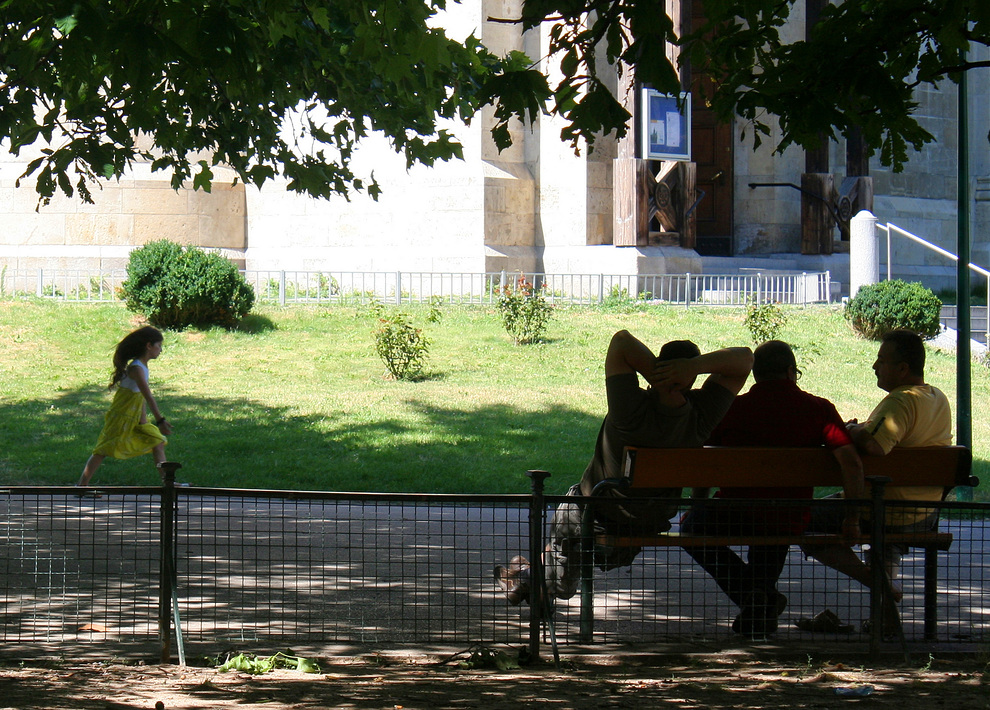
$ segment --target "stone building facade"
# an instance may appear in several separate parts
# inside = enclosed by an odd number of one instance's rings
[[[498,154],[489,136],[491,113],[483,113],[470,124],[452,126],[464,146],[464,160],[408,170],[382,139],[370,138],[357,153],[356,172],[373,173],[384,190],[377,203],[361,193],[346,199],[317,200],[287,192],[277,181],[259,189],[236,184],[219,169],[212,193],[170,189],[168,179],[140,165],[119,181],[109,181],[94,192],[95,205],[59,197],[42,207],[29,184],[16,189],[15,182],[32,156],[0,153],[0,265],[16,268],[109,268],[123,265],[131,248],[159,238],[219,249],[248,269],[464,272],[515,270],[560,273],[732,273],[741,267],[831,271],[838,282],[848,280],[848,258],[836,229],[834,254],[801,255],[801,194],[788,188],[750,187],[753,183],[786,182],[799,184],[805,167],[804,151],[792,147],[780,155],[772,153],[773,138],[756,151],[740,126],[727,126],[728,169],[718,174],[729,188],[728,226],[722,228],[723,257],[674,245],[614,246],[617,198],[615,162],[635,155],[635,140],[600,140],[593,152],[577,155],[559,139],[560,125],[542,116],[531,126],[514,126],[512,148]],[[919,90],[920,116],[938,141],[912,156],[905,172],[894,174],[871,161],[875,215],[954,252],[956,241],[956,87],[947,81],[939,90]],[[989,265],[990,191],[990,72],[973,71],[969,74],[973,261]],[[511,24],[489,22],[487,18],[518,16],[520,0],[467,0],[451,7],[442,20],[451,36],[479,35],[488,46],[499,51],[522,50],[533,58],[546,56],[547,31],[535,30],[523,35]],[[894,274],[936,287],[951,286],[955,267],[935,254],[901,239],[894,245]],[[828,157],[837,185],[845,175],[845,145],[832,144]],[[797,3],[790,31],[803,34],[804,17]],[[712,146],[695,138],[695,156]],[[632,102],[631,91],[616,88]]]

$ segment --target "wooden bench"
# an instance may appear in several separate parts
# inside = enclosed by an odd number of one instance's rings
[[[870,544],[873,555],[874,591],[883,588],[884,573],[882,559],[884,545],[894,543],[924,549],[925,638],[934,638],[936,626],[937,552],[949,550],[953,535],[935,530],[906,534],[885,533],[882,523],[885,507],[883,493],[885,486],[937,486],[943,489],[942,499],[956,485],[977,486],[979,481],[971,475],[971,452],[964,446],[895,449],[886,456],[863,456],[864,471],[870,490],[872,533],[851,541],[838,535],[710,536],[670,532],[651,536],[593,535],[595,499],[611,488],[643,495],[669,488],[793,487],[842,487],[841,470],[832,452],[823,448],[710,447],[677,449],[625,448],[623,478],[603,481],[597,486],[584,515],[586,559],[590,559],[592,544],[614,547],[680,547],[784,544]],[[593,564],[586,564],[582,571],[581,612],[581,640],[590,642],[593,629]],[[871,593],[871,611],[878,616],[883,601],[879,592]],[[879,643],[881,637],[878,623],[870,643]]]

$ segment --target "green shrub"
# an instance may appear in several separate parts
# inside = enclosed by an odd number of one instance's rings
[[[611,286],[608,292],[604,294],[601,304],[602,308],[609,309],[622,310],[630,307],[635,301],[629,294],[628,289],[620,287],[617,283]]]
[[[847,302],[844,314],[856,332],[869,339],[878,340],[889,331],[899,328],[904,328],[915,332],[927,339],[936,336],[940,330],[940,314],[942,302],[932,291],[918,283],[908,283],[901,280],[890,280],[861,287],[854,298]]]
[[[150,243],[131,252],[127,268],[128,277],[122,287],[125,302],[129,310],[144,314],[151,324],[164,328],[181,329],[190,325],[234,327],[254,306],[255,295],[251,287],[230,261],[215,253],[207,253],[197,247],[183,247],[166,239]]]
[[[439,296],[432,296],[429,301],[429,312],[427,317],[427,321],[432,324],[439,324],[442,320],[444,313],[443,309],[444,305],[444,299]]]
[[[769,302],[760,304],[752,300],[747,306],[744,324],[749,331],[755,343],[759,344],[771,340],[777,340],[787,321],[786,315],[778,304]]]
[[[428,354],[430,343],[420,329],[414,327],[405,313],[392,312],[379,315],[379,325],[374,335],[377,352],[391,375],[396,379],[412,379],[421,373]]]
[[[536,288],[521,276],[514,285],[508,285],[500,289],[496,306],[506,331],[517,345],[539,341],[545,333],[552,315],[553,306],[546,298],[542,288]]]

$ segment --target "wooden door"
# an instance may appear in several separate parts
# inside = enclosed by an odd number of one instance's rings
[[[697,196],[701,198],[695,209],[697,236],[696,250],[703,255],[732,256],[733,252],[732,230],[733,224],[733,146],[731,125],[717,121],[714,113],[707,105],[707,97],[711,96],[713,83],[710,77],[694,72],[692,78],[692,158],[697,166],[696,184]],[[703,20],[701,3],[695,1],[692,8],[692,26],[699,27]]]

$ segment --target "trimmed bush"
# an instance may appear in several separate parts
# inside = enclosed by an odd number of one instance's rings
[[[255,295],[253,290],[230,261],[215,253],[208,253],[196,247],[183,247],[166,239],[150,243],[131,252],[127,268],[128,279],[122,285],[124,300],[129,310],[145,315],[151,324],[162,328],[181,329],[191,325],[234,327],[254,306]]]
[[[861,287],[856,296],[847,303],[844,314],[856,332],[869,339],[878,340],[889,331],[899,328],[904,328],[918,333],[922,338],[929,339],[936,336],[940,330],[940,314],[942,302],[931,290],[916,282],[908,283],[901,280],[891,280]]]

